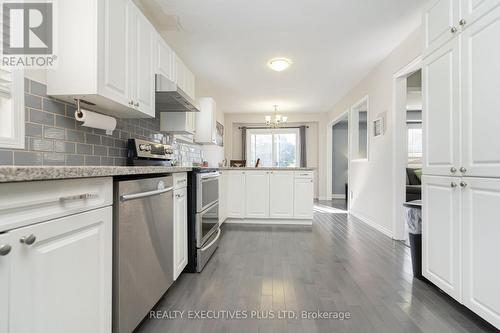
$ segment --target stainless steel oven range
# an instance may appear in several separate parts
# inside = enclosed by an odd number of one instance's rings
[[[188,228],[189,255],[188,264],[186,271],[191,272],[201,272],[208,261],[217,248],[221,232],[219,225],[219,173],[217,169],[195,168],[189,177],[188,192],[189,197],[188,206],[188,217],[189,221]]]

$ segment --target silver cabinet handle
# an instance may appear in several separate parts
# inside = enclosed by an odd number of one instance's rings
[[[173,190],[174,188],[175,187],[171,187],[169,188],[145,192],[133,194],[122,195],[119,199],[123,202],[131,200],[149,197],[162,194]]]
[[[451,184],[451,188],[456,188],[457,187],[457,183],[453,182],[451,182],[450,186]]]
[[[186,195],[176,194],[176,198],[181,198],[185,196]]]
[[[4,256],[8,255],[11,251],[11,249],[12,249],[10,245],[6,244],[2,245],[0,245],[0,256]]]
[[[98,197],[98,194],[92,193],[86,193],[82,194],[75,195],[60,197],[59,200],[60,202],[76,200],[80,200],[93,199]]]
[[[457,32],[459,30],[455,27],[451,27],[450,31],[452,32],[450,33],[454,33],[453,34]]]
[[[467,183],[463,181],[461,183],[460,181],[460,185],[463,189],[464,188],[467,186]]]
[[[36,240],[36,236],[32,234],[31,234],[27,236],[23,236],[20,240],[21,243],[26,245],[30,245],[34,244]]]
[[[136,107],[139,107],[140,104],[137,102],[133,105]]]
[[[457,168],[455,167],[451,167],[450,170],[451,173],[456,173],[457,172]]]
[[[462,26],[466,25],[466,23],[467,23],[465,19],[462,18],[459,22],[459,25]]]
[[[461,173],[466,173],[467,171],[468,170],[464,167],[461,167],[460,170]]]

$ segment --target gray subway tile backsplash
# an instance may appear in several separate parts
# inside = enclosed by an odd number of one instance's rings
[[[29,166],[50,165],[62,165],[75,166],[90,165],[94,166],[105,165],[126,166],[127,148],[127,139],[132,138],[137,138],[154,141],[161,140],[169,135],[160,131],[160,123],[159,116],[152,119],[117,119],[117,128],[112,135],[108,135],[102,130],[84,127],[74,119],[75,105],[60,101],[47,96],[47,88],[45,84],[25,79],[25,91],[26,115],[25,124],[26,146],[24,150],[18,150],[0,149],[0,165],[25,165]],[[202,157],[201,146],[179,142],[174,142],[175,158],[181,163],[188,165],[193,162],[201,162]]]

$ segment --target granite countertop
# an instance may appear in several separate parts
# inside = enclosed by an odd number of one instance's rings
[[[193,169],[190,167],[173,167],[151,166],[132,166],[130,167],[120,166],[34,166],[4,166],[0,168],[0,183],[28,181],[43,180],[69,179],[76,178],[86,178],[119,176],[149,174],[157,174],[181,172],[187,172]]]
[[[316,169],[314,168],[302,167],[290,168],[270,167],[221,167],[220,166],[219,170],[261,170],[268,171],[266,170],[277,171],[313,171]]]

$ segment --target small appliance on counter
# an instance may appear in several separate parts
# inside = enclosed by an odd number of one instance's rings
[[[127,165],[130,166],[171,166],[173,165],[172,161],[174,157],[174,152],[172,146],[140,139],[129,139],[128,142]]]
[[[194,168],[188,178],[188,264],[185,271],[190,273],[201,272],[217,248],[221,232],[219,225],[219,180],[220,174],[217,169],[203,168]]]

